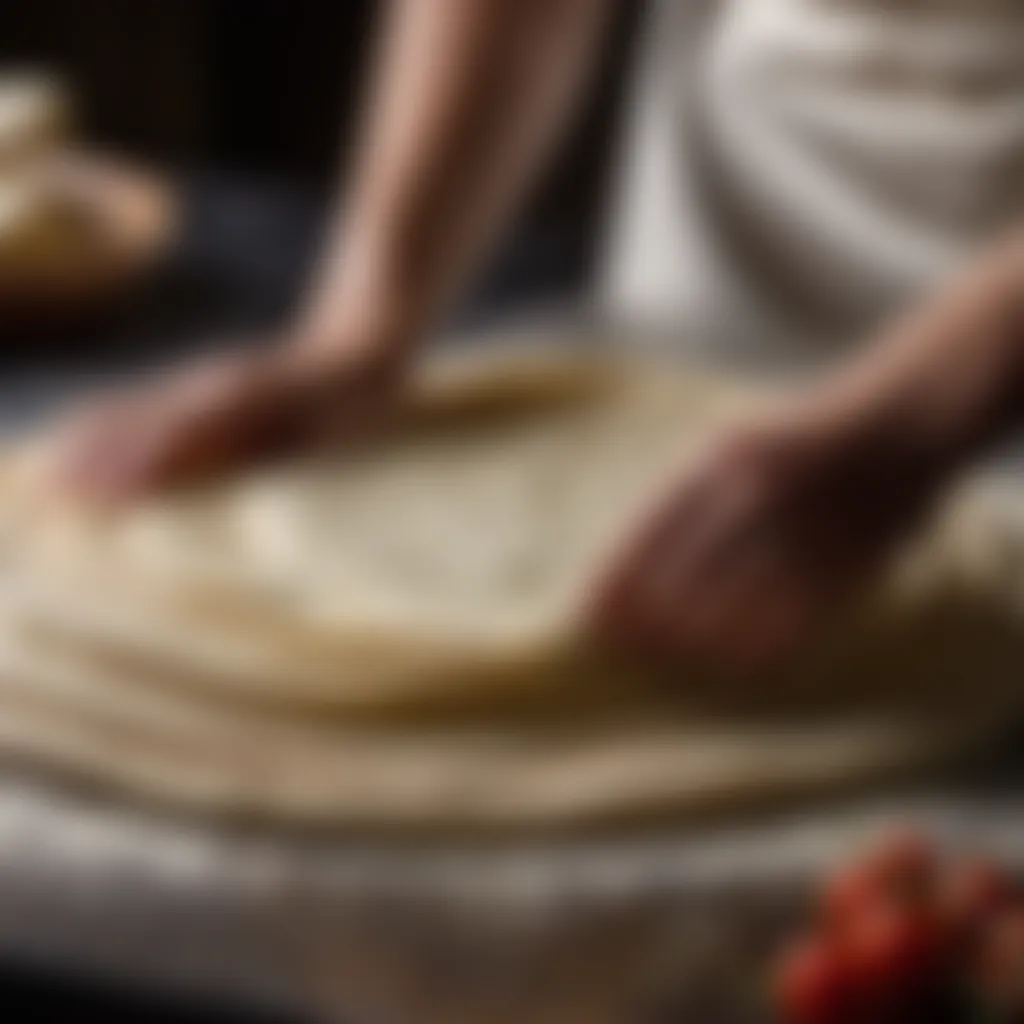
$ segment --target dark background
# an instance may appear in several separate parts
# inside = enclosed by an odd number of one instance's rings
[[[336,183],[353,138],[352,124],[365,86],[375,32],[385,4],[376,0],[174,0],[150,4],[139,0],[9,0],[0,6],[0,64],[37,65],[60,70],[78,93],[85,134],[96,142],[188,171],[253,182],[287,182],[319,193]],[[617,127],[623,76],[642,2],[623,3],[598,77],[583,109],[533,200],[517,235],[531,237],[554,271],[574,284],[587,275]]]

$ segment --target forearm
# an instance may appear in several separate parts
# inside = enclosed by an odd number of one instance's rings
[[[961,284],[933,300],[883,334],[876,345],[833,379],[821,392],[821,400],[833,407],[831,415],[836,424],[867,422],[891,452],[933,463],[938,473],[952,470],[1024,421],[1024,232],[1019,231],[987,256]]]
[[[515,210],[586,81],[611,4],[609,0],[548,0],[537,4],[511,0],[393,0],[352,186],[303,318],[303,332],[323,348],[344,346],[347,331],[379,336],[383,345],[407,346],[419,337],[457,292]]]

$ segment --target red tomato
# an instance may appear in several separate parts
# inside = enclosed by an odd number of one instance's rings
[[[820,897],[820,907],[826,926],[840,933],[850,921],[855,920],[884,897],[873,875],[862,866],[854,865],[841,870],[826,881]]]
[[[788,1024],[844,1024],[848,1019],[850,989],[843,959],[836,947],[829,941],[818,938],[808,938],[793,946],[782,958],[775,979],[775,992],[782,1019]]]
[[[956,866],[943,881],[941,896],[941,905],[957,935],[968,939],[997,913],[1010,905],[1014,899],[1016,889],[1014,881],[1007,872],[989,861],[977,860]]]
[[[1010,1011],[1019,1012],[1024,1011],[1024,906],[1006,907],[991,920],[983,932],[976,976],[982,990],[994,1006],[1005,1012]]]
[[[884,837],[867,855],[864,862],[866,870],[875,877],[878,884],[897,893],[918,895],[926,891],[933,881],[937,859],[935,851],[929,840],[916,830],[908,828],[901,828]]]
[[[934,877],[936,872],[936,859],[930,844],[916,832],[901,830],[886,837],[863,856],[841,870],[828,881],[823,889],[820,902],[824,917],[831,927],[842,929],[846,921],[861,914],[866,909],[881,901],[922,904],[932,898]]]
[[[848,922],[843,937],[843,951],[857,992],[867,1004],[882,1008],[911,1001],[925,991],[942,970],[946,946],[940,921],[925,909],[880,902],[856,919]]]

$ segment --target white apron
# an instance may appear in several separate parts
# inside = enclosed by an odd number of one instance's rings
[[[993,234],[1024,217],[1024,0],[661,0],[652,6],[640,60],[601,280],[601,301],[612,314],[651,328],[668,326],[680,336],[751,352],[796,346],[820,352],[869,331],[871,326],[965,264]]]

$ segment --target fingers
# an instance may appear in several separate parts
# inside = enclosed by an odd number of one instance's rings
[[[793,651],[827,607],[826,598],[816,596],[817,581],[770,537],[749,545],[722,528],[718,541],[674,557],[668,552],[656,578],[643,576],[644,569],[637,568],[622,586],[621,609],[610,634],[602,623],[602,632],[617,644],[652,656],[674,658],[693,656],[710,659],[724,667],[744,671],[780,660]]]
[[[100,495],[116,493],[127,466],[133,458],[133,450],[139,439],[138,423],[141,401],[140,395],[134,402],[122,397],[97,402],[73,416],[61,432],[50,467],[49,481],[56,490],[93,493]]]
[[[58,453],[52,473],[54,488],[104,502],[117,502],[130,497],[163,470],[167,455],[167,446],[172,440],[168,433],[169,425],[165,420],[154,421],[151,411],[118,408],[106,414],[103,409],[96,412],[93,426],[86,429],[72,428],[64,445]],[[175,437],[173,444],[180,443],[180,439]]]
[[[755,476],[738,472],[727,455],[712,458],[695,467],[637,531],[612,566],[595,603],[595,620],[603,633],[619,644],[650,653],[677,653],[706,646],[716,636],[746,592],[756,587],[765,550],[760,534],[763,524],[761,487]]]
[[[240,460],[262,426],[265,405],[261,379],[242,363],[221,360],[184,375],[104,401],[98,402],[71,420],[59,443],[52,475],[56,487],[104,502],[115,502],[133,498],[157,488],[195,481]]]
[[[651,640],[652,610],[670,600],[676,572],[672,563],[680,537],[685,539],[702,519],[703,504],[711,495],[708,488],[702,486],[699,475],[694,475],[680,491],[674,491],[664,498],[645,516],[610,563],[602,578],[595,585],[592,615],[606,636],[626,646],[642,646]]]
[[[707,658],[726,668],[745,671],[781,660],[791,653],[838,600],[851,567],[843,561],[843,547],[823,543],[823,534],[777,480],[721,450],[684,479],[633,536],[613,564],[594,603],[594,623],[600,634],[617,646],[651,657],[676,659],[686,656]]]

